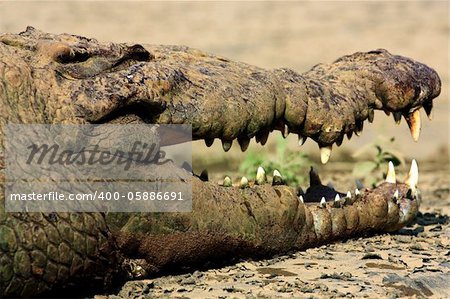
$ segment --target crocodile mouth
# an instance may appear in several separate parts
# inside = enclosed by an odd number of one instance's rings
[[[351,204],[354,200],[361,197],[361,193],[366,190],[362,184],[357,184],[356,190],[341,191],[337,190],[332,186],[323,184],[316,170],[311,167],[309,174],[310,186],[304,191],[301,187],[293,189],[302,203],[309,204],[316,203],[322,208],[328,203],[335,207]],[[432,120],[433,96],[425,98],[422,90],[414,96],[422,103],[410,108],[405,108],[400,111],[391,112],[387,109],[381,108],[388,117],[392,114],[394,121],[398,125],[403,117],[409,128],[413,140],[418,142],[421,130],[421,122],[420,109],[423,108],[428,118]],[[146,124],[154,122],[155,108],[144,103],[136,103],[117,112],[113,112],[95,123],[128,124]],[[258,144],[265,145],[271,133],[279,130],[285,139],[290,133],[298,135],[298,147],[302,146],[308,137],[289,127],[286,120],[281,119],[271,128],[257,133],[253,136],[239,137],[230,141],[221,140],[223,151],[228,152],[236,140],[242,152],[246,152],[253,137]],[[255,180],[250,180],[245,176],[239,179],[232,180],[229,176],[225,176],[222,181],[218,182],[219,187],[232,188],[245,189],[266,184],[274,186],[286,185],[283,175],[276,169],[271,175],[267,175],[264,168],[260,166],[255,172]],[[420,195],[416,188],[418,181],[418,169],[417,162],[413,160],[410,171],[404,180],[410,192],[400,193],[398,189],[393,190],[392,197],[399,206],[411,208],[412,207],[398,199],[416,200]],[[191,141],[192,137],[182,134],[177,131],[164,128],[164,133],[160,135],[160,146],[172,145]],[[386,168],[386,184],[397,184],[395,171],[393,163],[389,162]],[[209,182],[208,169],[204,170],[200,173],[194,173],[192,165],[177,165],[183,167],[190,172],[198,179],[204,182]],[[322,147],[319,144],[321,164],[325,164],[330,160],[332,145]],[[352,130],[344,134],[351,140],[353,132],[358,136],[362,135],[364,121],[359,121]],[[194,131],[193,138],[204,142],[207,147],[211,147],[216,139],[210,137],[196,136]],[[370,108],[366,119],[371,123],[374,121],[374,109]],[[343,143],[343,134],[336,142],[337,147]],[[315,140],[315,135],[309,137]]]
[[[388,193],[391,200],[389,209],[395,204],[400,214],[400,225],[406,224],[417,211],[421,200],[420,192],[417,188],[419,175],[417,161],[413,160],[409,172],[403,182],[397,181],[394,165],[391,161],[386,166],[386,178],[384,182],[378,182],[376,189],[366,188],[356,180],[357,184],[356,189],[344,191],[335,189],[332,184],[323,184],[316,170],[311,167],[309,174],[309,186],[305,191],[300,187],[289,187],[279,170],[275,169],[272,174],[267,174],[264,168],[260,166],[255,172],[255,179],[251,180],[244,176],[239,179],[232,180],[231,176],[226,176],[220,181],[216,183],[209,182],[209,174],[207,168],[200,173],[194,173],[192,165],[178,165],[194,175],[195,179],[207,184],[213,184],[226,189],[247,190],[246,192],[264,185],[270,186],[285,186],[295,193],[299,201],[308,206],[324,209],[328,206],[332,208],[341,208],[347,205],[351,205],[364,197],[364,193],[379,192]],[[98,123],[125,124],[147,124],[153,121],[149,115],[154,114],[154,109],[147,107],[140,102],[124,109],[117,113],[113,113],[102,119]],[[423,100],[423,106],[405,109],[401,111],[392,112],[395,123],[400,124],[402,116],[404,117],[414,141],[418,141],[421,130],[421,124],[420,109],[423,107],[428,118],[432,121],[432,109],[433,105],[432,98]],[[291,133],[298,135],[298,145],[302,146],[308,138],[291,130],[284,120],[279,120],[274,127],[261,133],[257,133],[254,137],[256,142],[264,146],[270,134],[275,131],[280,131],[284,139]],[[178,129],[172,131],[164,127],[164,133],[160,135],[160,146],[172,145],[190,141],[192,137],[179,133]],[[242,152],[246,151],[251,141],[251,137],[243,138],[227,141],[221,140],[223,149],[226,153],[231,149],[233,141],[237,141]],[[321,163],[325,164],[330,160],[332,146],[320,147],[320,157]],[[214,144],[214,138],[206,138],[194,135],[194,138],[202,140],[208,148]],[[363,121],[355,127],[353,132],[358,136],[363,132]],[[374,109],[371,109],[367,117],[368,122],[374,122]],[[392,115],[390,111],[382,109],[388,116]],[[164,157],[158,162],[162,164],[167,161]],[[349,140],[352,136],[351,132],[346,134]],[[335,143],[340,146],[343,140],[339,140]],[[420,99],[423,94],[417,95]]]
[[[309,138],[319,145],[321,163],[326,164],[331,156],[333,146],[341,146],[346,135],[348,139],[362,133],[365,121],[374,122],[374,110],[380,110],[392,116],[398,125],[403,117],[409,127],[413,140],[418,141],[421,129],[420,109],[424,108],[426,115],[431,119],[434,99],[440,94],[441,82],[436,72],[427,66],[408,58],[392,54],[382,49],[366,52],[359,52],[342,57],[330,64],[318,64],[307,72],[300,74],[286,68],[267,71],[263,69],[211,55],[190,48],[177,46],[123,45],[118,58],[110,59],[107,70],[102,57],[98,58],[96,53],[85,60],[67,61],[56,69],[65,78],[73,78],[67,82],[72,102],[77,103],[77,115],[90,123],[128,124],[133,123],[178,124],[188,124],[192,126],[192,140],[204,140],[206,146],[210,147],[216,138],[221,141],[223,150],[227,153],[236,141],[242,151],[246,151],[252,139],[264,146],[271,132],[280,131],[285,138],[290,134],[297,134],[299,146]],[[207,173],[194,175],[193,201],[202,201],[210,191],[210,197],[226,197],[234,196],[245,199],[263,191],[269,194],[287,192],[311,211],[327,210],[330,215],[336,210],[347,206],[359,209],[359,205],[378,201],[374,197],[383,198],[386,209],[386,218],[396,215],[389,225],[387,219],[385,230],[394,230],[411,220],[417,211],[421,196],[417,189],[418,177],[417,163],[413,161],[410,172],[403,184],[396,180],[393,164],[389,162],[386,181],[373,189],[358,188],[352,191],[342,191],[323,185],[317,173],[312,169],[310,173],[310,187],[304,192],[285,185],[283,174],[275,170],[270,183],[264,170],[261,166],[256,170],[255,181],[250,181],[246,176],[235,181],[226,176],[220,184],[209,182]],[[184,136],[165,132],[160,139],[160,146],[182,143],[190,140]],[[115,51],[109,48],[96,52],[106,53]],[[331,219],[324,215],[317,214],[317,219]],[[75,47],[73,58],[80,50]],[[187,169],[192,175],[192,167],[188,165]],[[360,208],[367,211],[373,208]],[[90,104],[85,104],[87,97]]]

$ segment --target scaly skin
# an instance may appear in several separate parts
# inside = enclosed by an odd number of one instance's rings
[[[64,34],[54,35],[28,28],[23,34],[0,34],[0,112],[1,156],[3,152],[3,129],[6,123],[157,123],[192,124],[194,139],[203,139],[209,144],[213,138],[220,138],[226,146],[236,138],[245,151],[251,137],[264,144],[269,132],[275,129],[287,130],[313,139],[322,147],[340,144],[344,136],[361,131],[364,119],[372,120],[373,108],[402,115],[411,121],[411,114],[423,106],[429,113],[433,100],[440,92],[440,79],[434,70],[415,61],[380,50],[346,56],[331,64],[317,66],[302,75],[288,69],[268,70],[210,55],[187,47],[115,44],[103,45],[92,39]],[[252,185],[247,188],[225,187],[193,178],[193,213],[114,214],[86,213],[5,213],[3,182],[0,197],[0,295],[28,296],[80,284],[105,287],[136,271],[127,267],[130,263],[139,265],[141,273],[147,275],[184,266],[197,266],[212,260],[221,260],[233,257],[259,257],[301,249],[360,234],[397,230],[413,219],[419,207],[419,193],[408,191],[412,187],[401,183],[385,183],[372,190],[366,190],[345,203],[320,206],[315,202],[300,202],[294,189],[288,186]],[[328,191],[325,186],[320,186],[318,193],[306,196],[317,201]],[[1,182],[5,181],[4,174],[0,173]],[[399,196],[394,198],[397,189]]]

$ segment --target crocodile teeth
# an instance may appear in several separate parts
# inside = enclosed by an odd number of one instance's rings
[[[269,133],[269,131],[267,131],[260,133],[256,134],[255,138],[257,143],[260,143],[261,145],[265,145],[268,139]]]
[[[341,205],[341,199],[339,195],[340,194],[336,194],[334,201],[334,205],[333,203],[334,207],[335,207],[339,208]]]
[[[374,109],[372,108],[370,108],[368,114],[368,119],[369,123],[373,123],[374,119]]]
[[[402,114],[401,112],[393,112],[393,114],[394,120],[397,125],[400,124],[401,120]]]
[[[258,185],[262,185],[266,183],[267,181],[266,173],[265,172],[264,168],[260,166],[257,170],[256,179],[255,183]]]
[[[322,147],[320,148],[321,156],[321,162],[322,164],[326,164],[329,160],[332,151],[332,147],[331,145],[329,146]]]
[[[321,208],[325,208],[326,206],[326,202],[325,197],[322,197],[319,205],[320,205]]]
[[[298,197],[301,203],[304,203],[304,199],[302,195],[301,195]]]
[[[353,132],[354,131],[349,130],[351,131],[348,131],[346,134],[349,141],[352,137],[353,133]]]
[[[433,108],[433,102],[431,101],[428,102],[423,104],[423,106],[428,118],[431,120],[432,120],[433,116],[432,110]]]
[[[238,142],[240,146],[242,152],[245,152],[246,151],[248,147],[250,142],[250,138],[246,137],[248,136],[244,136],[242,137],[238,137]]]
[[[306,142],[307,138],[308,137],[305,137],[298,135],[298,145],[301,146]]]
[[[247,178],[244,176],[243,178],[242,176],[239,187],[243,189],[247,187],[248,187],[248,183],[249,183]]]
[[[282,177],[279,171],[275,169],[273,172],[273,179],[272,184],[273,186],[280,185],[284,185],[284,182]]]
[[[397,201],[399,197],[399,192],[397,189],[394,193],[393,198],[396,202]]]
[[[343,133],[341,136],[340,134],[336,141],[337,146],[340,146],[342,143],[345,135]]]
[[[287,125],[284,125],[284,130],[282,132],[283,137],[286,138],[289,134],[289,129]]]
[[[211,147],[214,142],[214,138],[207,138],[205,139],[204,140],[204,141],[207,147]]]
[[[419,174],[418,170],[418,166],[416,161],[414,158],[412,161],[410,170],[407,178],[405,182],[414,192],[418,183]]]
[[[296,194],[297,196],[304,195],[305,194],[302,188],[300,187],[302,186],[298,186],[297,191],[296,189]]]
[[[363,128],[364,122],[362,121],[357,121],[356,123],[355,134],[358,136],[360,136],[363,130]]]
[[[223,187],[231,187],[232,185],[232,181],[230,177],[229,176],[225,176],[224,180],[223,181]]]
[[[226,141],[222,140],[223,151],[224,150],[226,152],[228,152],[232,146],[232,142],[234,141]]]
[[[359,196],[360,195],[360,191],[357,189],[355,189],[355,196]]]
[[[386,177],[386,182],[389,183],[395,184],[396,182],[396,178],[395,169],[393,164],[392,161],[389,161],[388,166],[388,171]]]
[[[421,129],[421,125],[420,112],[421,111],[417,110],[405,117],[406,120],[410,129],[410,131],[414,141],[418,141]]]
[[[346,199],[347,198],[351,199],[352,196],[350,191],[348,191],[346,195]]]

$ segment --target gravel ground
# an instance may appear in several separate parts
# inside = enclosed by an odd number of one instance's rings
[[[420,187],[422,191],[423,201],[420,213],[413,224],[396,233],[357,238],[324,246],[260,261],[243,261],[235,265],[187,274],[161,277],[153,279],[127,282],[116,295],[110,295],[109,298],[149,298],[160,297],[183,298],[262,298],[285,297],[315,298],[356,297],[376,298],[423,297],[450,298],[450,225],[449,221],[450,209],[450,189],[449,168],[445,165],[424,165],[420,174]],[[343,176],[340,171],[334,170],[327,175],[339,182],[338,186],[351,185],[349,176]],[[96,296],[96,299],[106,298],[106,296]]]

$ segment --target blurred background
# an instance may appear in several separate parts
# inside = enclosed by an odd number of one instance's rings
[[[0,32],[20,32],[30,25],[42,30],[55,33],[65,32],[96,38],[101,41],[186,45],[236,60],[267,68],[288,67],[303,72],[320,62],[331,62],[342,55],[381,48],[387,49],[392,53],[410,57],[434,68],[441,75],[443,88],[441,95],[435,102],[434,119],[430,123],[422,109],[423,124],[421,137],[418,143],[413,142],[405,120],[397,127],[392,116],[388,117],[383,113],[377,113],[373,124],[366,123],[361,137],[354,137],[332,152],[331,162],[359,160],[365,156],[376,155],[375,143],[391,152],[410,158],[447,163],[449,139],[449,103],[448,99],[449,65],[449,5],[447,1],[395,2],[366,2],[197,2],[64,2],[0,2]],[[242,154],[236,142],[229,153],[224,154],[219,141],[207,149],[201,141],[194,144],[194,169],[200,169],[206,166],[228,164],[232,169],[253,158],[248,156],[264,149],[253,140],[247,152]],[[280,150],[290,149],[318,164],[318,146],[309,140],[299,149],[296,136],[291,135],[284,141],[277,132],[270,135],[267,150],[276,155],[280,155]],[[395,136],[395,142],[389,141]]]

